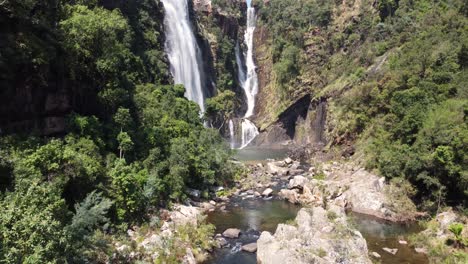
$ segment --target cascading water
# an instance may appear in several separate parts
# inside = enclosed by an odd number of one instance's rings
[[[254,8],[249,6],[247,12],[247,28],[244,36],[247,49],[246,63],[247,69],[247,76],[243,86],[247,99],[247,111],[243,117],[247,118],[253,115],[255,104],[255,97],[258,92],[258,79],[256,71],[256,67],[254,62],[253,49],[254,33],[256,25],[256,16]]]
[[[230,146],[232,150],[235,146],[235,137],[234,124],[232,120],[229,120],[229,124],[230,140]]]
[[[174,78],[175,83],[184,85],[186,89],[185,97],[197,103],[200,107],[202,113],[205,111],[203,87],[202,83],[204,74],[202,65],[201,52],[192,29],[190,20],[187,0],[162,0],[165,10],[165,19],[164,17],[166,41],[165,49],[169,59],[171,71]]]
[[[246,62],[247,74],[242,66],[242,62],[240,56],[240,49],[236,47],[236,58],[238,66],[239,79],[247,99],[247,110],[244,116],[241,124],[242,132],[242,137],[241,149],[249,145],[259,133],[257,128],[254,123],[247,119],[254,114],[255,104],[255,98],[258,92],[258,78],[254,61],[253,51],[254,47],[254,33],[256,26],[256,19],[255,8],[251,6],[251,1],[247,1],[248,8],[247,11],[247,28],[244,35],[245,43],[247,47]]]

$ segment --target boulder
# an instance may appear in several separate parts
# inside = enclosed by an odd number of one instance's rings
[[[436,216],[436,220],[439,225],[439,228],[442,230],[447,230],[450,225],[456,221],[457,217],[457,216],[454,212],[450,210],[439,214]]]
[[[241,230],[236,228],[230,228],[226,230],[225,230],[222,235],[227,238],[238,238],[241,232]]]
[[[299,175],[304,173],[304,170],[300,169],[290,169],[289,171],[289,175],[293,176],[295,175]]]
[[[372,256],[376,258],[381,258],[381,255],[376,252],[372,252]]]
[[[173,210],[170,214],[170,219],[177,225],[191,224],[196,225],[201,215],[202,210],[200,208],[188,206],[180,205],[178,205],[174,207],[174,212]],[[211,206],[209,203],[206,204]]]
[[[408,242],[404,240],[399,240],[399,244],[406,245],[408,244]]]
[[[306,185],[309,181],[303,176],[294,176],[294,178],[289,181],[288,188],[291,189],[303,189],[304,185]]]
[[[262,196],[268,197],[269,196],[273,193],[273,189],[269,188],[268,188],[264,190],[262,194]]]
[[[291,203],[298,204],[299,202],[299,194],[294,190],[282,189],[279,193],[278,195],[282,198],[290,202]]]
[[[293,160],[292,159],[288,157],[288,159],[287,157],[284,161],[285,164],[289,165],[293,163]]]
[[[248,243],[250,244],[243,245],[241,249],[244,251],[248,252],[253,253],[257,251],[257,243]]]
[[[289,174],[289,170],[288,168],[284,168],[280,166],[281,165],[277,163],[279,162],[271,162],[267,163],[267,171],[272,174],[275,175],[283,176]]]
[[[214,186],[216,187],[211,187],[210,189],[211,191],[216,193],[217,192],[224,190],[224,187],[220,186]]]
[[[219,237],[215,238],[215,239],[219,248],[226,246],[228,244],[227,240],[223,237]]]
[[[300,163],[295,161],[296,162],[292,162],[294,163],[290,165],[290,168],[294,170],[299,169]]]

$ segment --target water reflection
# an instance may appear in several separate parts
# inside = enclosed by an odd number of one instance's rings
[[[411,234],[421,231],[420,226],[415,223],[409,224],[399,224],[383,221],[375,218],[357,214],[350,214],[349,217],[351,224],[362,233],[363,237],[366,239],[369,252],[376,252],[381,255],[380,263],[385,264],[424,264],[429,263],[427,257],[423,254],[416,253],[412,247],[408,245],[403,245],[399,243],[399,240],[404,240],[406,241]],[[398,251],[394,256],[387,252],[383,251],[382,247],[397,248]]]

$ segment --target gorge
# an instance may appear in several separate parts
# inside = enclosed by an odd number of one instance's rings
[[[0,209],[0,263],[227,263],[416,263],[468,263],[467,177],[468,93],[468,4],[462,0],[293,0],[55,0],[33,1],[0,0]]]

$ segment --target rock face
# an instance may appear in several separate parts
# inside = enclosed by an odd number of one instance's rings
[[[331,164],[322,164],[322,172],[327,179],[321,180],[313,179],[314,171],[292,178],[288,185],[288,189],[284,189],[279,192],[279,196],[293,203],[313,205],[322,205],[326,203],[332,203],[339,206],[348,208],[357,213],[365,214],[392,221],[404,221],[412,219],[418,215],[414,206],[414,211],[403,214],[397,211],[400,208],[395,208],[391,199],[392,197],[387,192],[390,186],[385,183],[385,179],[369,172],[359,167],[355,167],[348,164],[341,164],[335,163]],[[408,204],[413,204],[409,200]]]
[[[367,243],[359,232],[348,227],[344,210],[337,206],[332,205],[328,211],[320,207],[300,210],[295,220],[298,226],[293,226],[284,224],[280,224],[273,235],[268,232],[263,232],[257,242],[257,262],[263,264],[275,264],[338,263],[372,263],[368,257]],[[331,229],[335,232],[326,232]]]
[[[194,9],[197,11],[205,12],[210,13],[212,12],[212,9],[211,0],[193,0]]]

